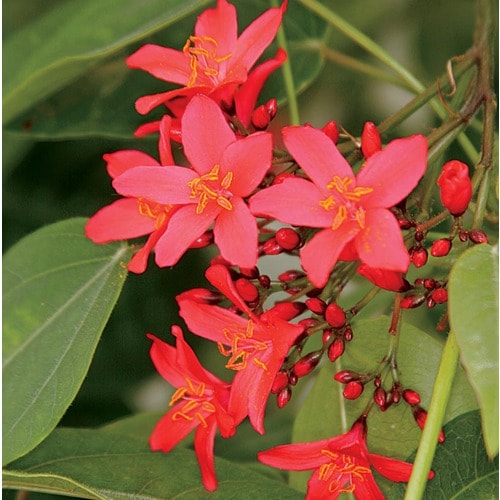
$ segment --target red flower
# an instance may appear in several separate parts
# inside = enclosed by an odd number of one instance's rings
[[[228,413],[230,386],[203,368],[193,351],[185,341],[180,327],[172,326],[172,333],[176,338],[176,349],[149,333],[148,336],[153,342],[150,353],[153,362],[160,375],[177,389],[171,399],[170,404],[172,408],[157,424],[149,440],[151,450],[169,452],[194,429],[196,429],[194,444],[195,452],[199,463],[204,487],[213,492],[217,487],[214,460],[214,439],[217,427],[224,438],[232,436],[235,431],[234,419]]]
[[[291,324],[274,315],[268,315],[265,321],[252,313],[237,291],[226,267],[218,263],[208,268],[206,276],[210,283],[223,293],[231,302],[247,315],[247,318],[218,306],[194,301],[183,293],[177,297],[180,308],[180,314],[192,332],[217,343],[221,353],[229,358],[226,367],[237,372],[233,380],[229,406],[229,410],[238,424],[248,415],[255,430],[262,434],[264,430],[263,423],[266,403],[276,375],[295,340],[303,330],[301,326]]]
[[[424,136],[418,135],[392,141],[386,148],[371,155],[356,176],[333,142],[322,131],[309,127],[287,127],[282,131],[285,145],[312,182],[302,178],[287,177],[280,183],[263,190],[254,195],[249,202],[252,213],[275,218],[283,222],[299,226],[322,228],[301,250],[301,263],[313,285],[323,287],[342,252],[352,242],[360,260],[371,267],[402,272],[407,272],[410,260],[396,218],[388,209],[407,196],[416,185],[426,169],[427,142]]]
[[[136,101],[136,108],[140,114],[145,114],[162,103],[167,105],[176,116],[181,116],[186,105],[195,94],[207,94],[218,104],[223,103],[232,104],[234,97],[237,114],[245,125],[249,125],[253,109],[259,93],[268,76],[287,59],[284,51],[279,50],[275,58],[265,62],[249,74],[250,70],[266,48],[273,40],[281,23],[282,17],[286,7],[286,2],[279,8],[271,8],[255,20],[238,36],[236,8],[225,0],[218,0],[216,8],[206,10],[199,16],[195,26],[194,35],[189,37],[181,51],[152,44],[146,44],[126,59],[129,67],[141,69],[164,81],[182,85],[181,88],[158,94],[141,97]]]
[[[383,500],[384,496],[377,485],[372,474],[371,467],[375,468],[377,472],[392,481],[398,482],[409,481],[413,465],[403,461],[369,453],[366,444],[366,425],[364,419],[359,419],[352,427],[350,431],[345,434],[333,438],[313,442],[292,444],[279,446],[259,453],[257,458],[263,463],[277,468],[297,471],[310,470],[314,471],[308,483],[307,500],[337,499],[342,492],[350,492],[359,500]],[[428,479],[435,475],[431,472]]]
[[[136,273],[141,273],[145,271],[149,254],[165,231],[169,220],[176,208],[170,204],[161,204],[142,196],[131,196],[118,200],[98,211],[94,216],[90,218],[85,228],[86,236],[96,243],[104,243],[138,237],[150,234],[146,243],[133,257],[128,265],[129,270]],[[168,139],[171,120],[167,115],[161,121],[159,146],[160,162],[145,153],[135,150],[124,150],[104,155],[110,177],[114,179],[125,172],[140,166],[147,166],[151,168],[156,168],[174,164]]]
[[[461,215],[466,211],[472,196],[472,184],[469,175],[469,169],[467,165],[457,160],[452,160],[443,165],[442,171],[437,181],[437,183],[440,188],[440,195],[443,206],[453,215],[457,217]]]
[[[257,245],[258,234],[256,222],[243,199],[256,188],[271,165],[272,155],[272,135],[261,131],[237,140],[234,133],[226,122],[220,108],[206,96],[195,96],[188,106],[182,120],[182,134],[184,151],[193,168],[174,166],[164,169],[144,166],[130,169],[115,179],[113,185],[118,192],[125,196],[148,199],[160,205],[174,205],[178,207],[169,219],[168,227],[156,244],[156,262],[161,267],[174,265],[189,247],[213,224],[215,241],[223,257],[232,264],[248,268],[256,266],[258,252]]]

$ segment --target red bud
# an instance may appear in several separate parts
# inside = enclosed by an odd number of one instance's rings
[[[428,257],[428,253],[426,249],[422,247],[413,247],[410,251],[410,257],[412,262],[416,268],[419,268],[423,266],[427,263]]]
[[[267,128],[269,124],[271,119],[267,110],[264,105],[259,105],[253,112],[251,117],[252,125],[258,130],[263,130]]]
[[[247,302],[252,302],[256,301],[259,297],[259,292],[256,286],[245,278],[241,278],[235,281],[235,287],[241,297]]]
[[[265,255],[277,255],[281,253],[283,249],[282,248],[277,242],[275,238],[273,237],[264,242],[262,246],[262,250]]]
[[[262,287],[267,289],[269,288],[271,284],[271,280],[269,276],[265,275],[260,275],[258,278],[258,280],[260,284]]]
[[[298,247],[300,243],[300,237],[297,232],[290,228],[280,228],[276,233],[275,238],[278,243],[283,249],[288,250],[292,250]]]
[[[301,314],[305,309],[305,305],[300,302],[277,302],[273,307],[266,311],[261,315],[261,318],[264,319],[269,316],[276,316],[286,321],[290,320]]]
[[[410,309],[415,308],[421,305],[425,300],[425,295],[410,295],[403,297],[400,302],[400,307],[404,309]]]
[[[334,144],[337,144],[339,137],[339,132],[338,127],[335,121],[329,121],[322,127],[322,131],[332,140]]]
[[[371,156],[375,153],[381,150],[382,143],[380,135],[374,123],[372,122],[366,122],[364,125],[361,137],[361,149],[363,154],[365,158],[369,158]]]
[[[442,238],[444,239],[439,239],[433,242],[430,251],[432,256],[437,257],[442,257],[447,255],[450,251],[452,246],[452,241],[448,238]]]
[[[456,160],[451,160],[445,164],[439,177],[437,183],[440,188],[440,195],[443,206],[448,209],[450,213],[456,217],[461,215],[466,211],[472,196],[472,184],[469,175],[469,167],[463,162]]]
[[[348,382],[344,388],[343,392],[343,396],[347,399],[352,400],[356,399],[360,396],[363,391],[364,387],[359,381],[350,381],[352,382]]]
[[[327,304],[321,299],[317,297],[313,298],[306,299],[305,304],[308,309],[312,312],[318,315],[322,315],[324,314],[327,307]]]
[[[330,346],[329,346],[327,354],[330,361],[333,362],[341,356],[344,352],[345,348],[345,344],[343,339],[338,337],[336,337]]]
[[[476,244],[488,243],[488,238],[486,234],[481,230],[477,229],[472,229],[474,230],[469,231],[468,236],[469,240]]]
[[[286,283],[289,282],[293,281],[297,279],[305,276],[305,275],[302,271],[294,270],[289,270],[280,274],[278,277],[279,280]]]
[[[280,392],[281,390],[285,388],[288,383],[288,376],[286,372],[282,371],[278,371],[274,379],[271,389],[271,393],[276,394]]]
[[[271,98],[265,105],[266,110],[271,120],[276,116],[278,109],[278,104],[276,98]]]
[[[447,290],[443,288],[438,288],[432,292],[431,297],[435,303],[439,304],[447,302],[448,298]]]
[[[325,313],[325,319],[332,327],[336,328],[340,328],[345,325],[346,320],[346,316],[344,311],[341,307],[334,303],[330,303],[326,308]]]
[[[288,386],[283,389],[277,394],[277,405],[280,409],[285,407],[290,400],[292,395],[292,390],[290,386]]]
[[[375,404],[381,408],[385,407],[386,399],[386,391],[381,387],[377,387],[374,392],[373,397]]]
[[[322,355],[322,351],[316,351],[309,353],[298,360],[295,364],[293,368],[293,373],[299,378],[307,375],[312,372],[319,362]]]
[[[350,370],[341,370],[335,374],[333,378],[337,381],[341,383],[347,383],[351,381],[355,381],[359,380],[360,376],[359,374]]]
[[[414,409],[413,414],[414,418],[417,424],[422,430],[424,429],[427,417],[427,412],[422,408],[418,406]],[[438,438],[438,442],[442,444],[445,440],[445,436],[443,430],[441,429]]]
[[[416,391],[409,389],[405,389],[402,394],[404,400],[409,404],[413,406],[416,405],[420,404],[421,400],[420,395]]]

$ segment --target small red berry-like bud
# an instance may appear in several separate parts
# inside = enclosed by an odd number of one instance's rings
[[[437,181],[437,183],[440,188],[440,195],[443,206],[455,217],[461,216],[466,210],[472,197],[472,184],[469,175],[469,167],[463,162],[456,160],[452,160],[443,165],[442,171]]]
[[[337,125],[335,121],[329,121],[322,127],[322,131],[332,140],[334,144],[337,144],[339,137],[339,130]]]
[[[418,406],[413,410],[413,415],[415,420],[417,424],[422,430],[424,429],[427,417],[427,412],[422,408]],[[443,430],[441,429],[438,438],[438,442],[442,444],[445,440],[445,436]]]
[[[447,302],[448,298],[447,290],[443,288],[438,288],[432,292],[431,297],[435,303],[439,304]]]
[[[459,239],[461,242],[465,242],[468,240],[469,236],[469,231],[464,229],[459,232]]]
[[[260,284],[263,288],[269,288],[271,284],[271,280],[269,276],[265,275],[260,275],[258,278],[258,280]]]
[[[403,274],[399,272],[370,267],[362,263],[357,270],[358,274],[363,276],[380,288],[391,291],[402,292],[411,288],[410,285],[404,277],[403,279]]]
[[[278,243],[283,249],[288,250],[293,250],[299,246],[300,242],[300,237],[296,231],[290,228],[280,228],[276,233],[275,238]]]
[[[436,304],[437,303],[433,300],[432,296],[428,296],[426,302],[427,306],[429,309],[434,307]]]
[[[375,404],[381,408],[385,407],[386,399],[386,391],[381,387],[377,387],[374,392],[373,397]]]
[[[328,343],[331,338],[333,334],[333,333],[332,329],[325,328],[323,331],[322,336],[322,342],[325,346]]]
[[[405,389],[402,394],[404,400],[409,404],[413,406],[418,405],[420,404],[421,400],[419,393],[411,389]]]
[[[263,313],[260,317],[264,320],[270,316],[276,316],[288,321],[294,318],[302,313],[305,309],[305,305],[301,302],[278,302],[271,308]]]
[[[323,315],[325,312],[327,305],[323,300],[317,297],[313,298],[306,299],[305,304],[308,309],[312,312],[318,315]]]
[[[288,386],[283,389],[277,394],[277,404],[278,408],[282,409],[283,408],[287,405],[290,400],[292,396],[292,391],[291,387]]]
[[[262,250],[265,255],[277,255],[281,253],[283,249],[282,248],[277,242],[275,238],[273,237],[264,242],[262,246]]]
[[[281,173],[276,176],[273,180],[272,185],[275,185],[283,183],[284,180],[290,178],[294,178],[296,177],[292,174],[288,173],[284,172],[286,173]]]
[[[395,404],[399,403],[399,402],[401,398],[401,384],[399,383],[394,383],[390,391],[391,398],[393,403]]]
[[[271,98],[265,105],[266,110],[271,120],[276,116],[278,109],[278,104],[276,98]]]
[[[332,327],[336,328],[340,328],[345,325],[346,320],[346,316],[344,311],[341,307],[334,303],[330,303],[326,308],[325,313],[325,319]]]
[[[333,378],[338,382],[343,383],[347,383],[351,381],[355,381],[359,380],[360,376],[359,374],[350,370],[341,370],[335,374]]]
[[[415,241],[420,242],[422,242],[423,241],[425,237],[425,233],[417,228],[417,229],[414,236]]]
[[[347,327],[344,331],[343,336],[345,341],[350,342],[353,338],[353,332],[351,328]]]
[[[344,388],[343,393],[344,398],[351,400],[354,400],[358,398],[362,393],[364,388],[363,384],[358,381],[350,381],[352,382],[348,382]]]
[[[407,219],[398,219],[398,222],[401,229],[409,229],[414,226],[414,223],[411,221]]]
[[[319,362],[322,355],[322,351],[315,351],[305,355],[296,362],[293,368],[293,373],[299,378],[307,375],[312,372]]]
[[[428,278],[423,280],[423,286],[428,290],[433,290],[436,286],[437,285],[435,280],[431,278]]]
[[[344,352],[345,348],[345,344],[343,339],[338,337],[337,336],[329,347],[327,352],[329,360],[333,362],[339,358]]]
[[[305,318],[301,320],[300,319],[299,324],[303,326],[304,330],[306,330],[310,328],[314,328],[318,323],[318,320],[314,318]]]
[[[208,230],[193,242],[190,244],[189,248],[193,249],[197,249],[206,247],[213,243],[214,239],[213,232],[212,230]]]
[[[235,281],[235,287],[239,294],[243,299],[244,301],[249,302],[253,302],[257,300],[259,296],[259,292],[256,286],[245,278],[241,278]]]
[[[278,277],[279,280],[285,283],[290,282],[305,276],[305,275],[302,271],[294,270],[289,270],[280,274]]]
[[[428,253],[426,249],[422,247],[413,247],[410,251],[410,258],[412,262],[416,268],[419,268],[423,266],[427,263],[428,257]]]
[[[259,105],[253,112],[251,117],[252,125],[258,130],[263,130],[267,128],[271,120],[268,111],[264,105]]]
[[[410,309],[415,308],[421,305],[425,300],[425,295],[410,295],[403,297],[400,302],[400,307],[404,309]]]
[[[295,386],[298,382],[298,377],[294,373],[290,373],[289,376],[289,381],[290,385]]]
[[[432,256],[437,257],[442,257],[447,255],[450,251],[452,246],[452,241],[448,238],[439,239],[434,241],[431,247],[430,252]]]
[[[476,244],[488,243],[488,238],[486,234],[481,230],[477,229],[474,229],[469,231],[468,236],[469,240]]]
[[[365,158],[369,158],[371,156],[375,153],[381,150],[382,143],[380,135],[374,123],[372,122],[366,122],[364,125],[361,137],[361,149],[363,154]]]
[[[276,394],[278,393],[288,385],[288,376],[286,372],[282,371],[278,371],[274,379],[271,389],[271,393]]]
[[[250,279],[258,279],[260,274],[259,270],[256,266],[252,268],[240,268],[240,274],[244,277]]]
[[[381,380],[379,376],[376,376],[373,381],[374,382],[374,386],[377,388],[381,386]]]

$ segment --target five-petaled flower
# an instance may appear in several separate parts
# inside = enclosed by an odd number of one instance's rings
[[[351,167],[332,141],[322,131],[309,127],[293,127],[283,128],[283,136],[286,147],[311,180],[295,177],[286,177],[283,181],[255,194],[249,201],[250,210],[256,215],[272,217],[289,224],[323,229],[315,234],[301,250],[301,263],[313,285],[320,287],[325,285],[331,272],[343,251],[353,247],[359,259],[370,267],[402,272],[406,272],[410,261],[397,220],[389,209],[407,196],[416,185],[426,169],[427,143],[425,136],[417,135],[391,141],[386,148],[371,155],[358,174],[354,175]]]
[[[141,273],[145,271],[149,254],[165,231],[169,220],[176,208],[170,204],[161,204],[142,196],[131,196],[118,200],[103,208],[90,218],[85,228],[86,236],[96,243],[103,243],[150,235],[144,246],[136,252],[128,265],[129,270],[136,273]],[[160,162],[143,152],[136,150],[123,150],[104,155],[109,176],[114,179],[129,170],[139,166],[147,166],[156,168],[174,164],[169,139],[168,141],[171,119],[166,114],[161,120],[160,131],[159,150]]]
[[[283,445],[258,453],[258,459],[264,464],[282,469],[297,471],[310,470],[314,471],[308,483],[307,500],[336,499],[341,493],[350,492],[359,500],[383,500],[384,496],[377,485],[372,473],[371,466],[383,476],[392,481],[399,482],[408,482],[412,469],[412,464],[395,459],[369,453],[366,444],[366,423],[364,418],[359,418],[347,433],[333,438],[312,442]],[[433,472],[429,472],[429,479],[433,477]]]
[[[114,179],[113,185],[117,192],[125,196],[146,199],[160,205],[176,205],[176,209],[169,218],[168,227],[156,243],[155,250],[155,262],[161,267],[174,265],[194,241],[214,224],[214,238],[223,258],[232,264],[251,269],[257,263],[257,245],[258,233],[256,221],[244,200],[258,185],[272,164],[272,135],[265,132],[258,132],[244,138],[237,138],[225,120],[221,110],[211,99],[201,95],[194,97],[188,105],[182,119],[182,131],[184,151],[193,168],[173,166],[162,168],[143,166],[130,169]]]
[[[280,25],[286,6],[286,1],[281,8],[271,8],[255,20],[238,36],[236,8],[225,0],[218,0],[216,8],[204,11],[198,18],[193,35],[188,38],[181,51],[152,44],[146,44],[126,59],[129,67],[145,70],[159,79],[181,85],[182,87],[163,93],[140,97],[136,103],[136,108],[140,114],[145,114],[158,105],[165,104],[176,117],[180,117],[190,99],[197,94],[207,94],[218,104],[235,105],[237,115],[242,123],[248,126],[258,95],[268,76],[286,60],[286,53],[280,49],[274,58],[263,63],[250,72],[256,61],[274,38]],[[155,127],[154,123],[138,129],[137,135],[153,131]]]
[[[180,327],[172,326],[172,333],[176,338],[176,348],[149,334],[147,335],[153,342],[150,353],[153,362],[160,375],[177,389],[171,399],[170,404],[172,408],[157,424],[149,440],[151,450],[169,452],[192,431],[196,429],[194,441],[195,452],[199,463],[203,483],[206,489],[214,491],[217,487],[214,459],[214,440],[217,427],[223,437],[227,438],[233,435],[235,431],[234,419],[229,415],[228,408],[230,386],[202,367],[191,347],[185,341]]]
[[[229,410],[237,425],[248,415],[252,425],[260,434],[264,433],[264,416],[266,403],[275,377],[293,343],[303,330],[302,326],[291,324],[274,315],[267,315],[265,320],[257,316],[250,310],[236,290],[227,267],[221,264],[210,266],[205,274],[209,282],[220,291],[241,311],[246,314],[247,318],[221,307],[190,299],[190,295],[180,294],[177,298],[180,309],[180,314],[192,332],[217,343],[221,353],[228,358],[226,367],[237,372],[233,380],[229,406]]]

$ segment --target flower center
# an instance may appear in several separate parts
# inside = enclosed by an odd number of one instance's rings
[[[191,87],[195,85],[201,74],[207,77],[217,83],[220,71],[219,64],[227,60],[232,57],[232,52],[221,56],[217,54],[218,46],[217,41],[213,38],[206,36],[201,37],[197,36],[190,36],[187,40],[183,48],[183,53],[190,58],[190,63],[191,73],[186,87]],[[198,83],[198,85],[203,86],[203,83]]]
[[[164,205],[152,202],[147,200],[143,198],[138,198],[138,210],[141,215],[149,217],[155,220],[155,230],[159,229],[166,221],[169,214],[173,207],[172,205]]]
[[[221,207],[229,211],[233,208],[231,201],[232,193],[228,190],[231,185],[233,178],[233,172],[227,172],[221,181],[219,177],[220,165],[216,164],[209,173],[203,175],[188,182],[188,185],[191,189],[190,198],[197,199],[198,203],[196,209],[196,214],[201,214],[205,209],[209,200],[213,200]]]
[[[332,224],[332,230],[336,230],[349,218],[356,221],[362,230],[365,226],[365,210],[359,204],[362,196],[372,192],[374,188],[362,187],[356,187],[352,189],[350,186],[354,180],[346,176],[342,179],[338,176],[334,176],[331,182],[327,184],[327,189],[334,193],[318,203],[326,210],[335,210],[337,211]]]
[[[330,483],[329,490],[331,493],[354,492],[356,481],[365,481],[365,474],[371,474],[370,468],[357,464],[352,456],[341,453],[334,453],[328,450],[322,449],[321,453],[326,455],[332,459],[331,462],[321,465],[319,469],[319,479]]]
[[[229,360],[225,366],[230,369],[238,371],[246,368],[249,356],[257,353],[261,351],[265,351],[268,347],[267,343],[253,339],[254,327],[254,323],[249,319],[247,323],[246,331],[232,331],[226,328],[223,332],[225,337],[231,345],[227,350],[222,343],[218,342],[219,351],[225,356],[229,356]],[[254,356],[252,361],[259,367],[267,371],[268,369],[264,362]]]
[[[206,391],[206,386],[202,381],[197,386],[186,376],[186,387],[179,387],[173,395],[168,406],[173,406],[183,399],[185,402],[181,409],[174,413],[172,419],[175,421],[182,418],[191,421],[195,418],[197,418],[202,426],[206,428],[207,426],[206,419],[202,413],[215,413],[216,411],[215,406],[211,403],[212,395]]]

